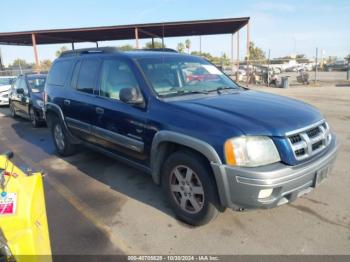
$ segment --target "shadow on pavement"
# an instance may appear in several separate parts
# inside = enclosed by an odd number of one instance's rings
[[[151,176],[123,163],[102,154],[93,151],[84,147],[79,147],[78,153],[70,157],[61,158],[56,155],[51,135],[47,128],[33,128],[29,122],[19,118],[10,126],[13,130],[20,138],[26,142],[22,147],[23,154],[27,154],[36,162],[44,165],[44,167],[49,174],[53,175],[81,199],[91,208],[103,211],[106,216],[115,214],[121,208],[123,201],[121,196],[120,198],[95,190],[88,190],[95,187],[90,183],[84,186],[82,174],[74,175],[69,175],[80,171],[85,175],[104,184],[111,189],[128,197],[153,207],[168,215],[173,216],[173,214],[163,195],[160,187],[154,184]],[[53,161],[61,159],[74,167],[57,168],[49,164]]]

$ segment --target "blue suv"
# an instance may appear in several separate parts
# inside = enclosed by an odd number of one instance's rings
[[[64,52],[54,63],[48,75],[45,90],[45,117],[52,134],[57,151],[62,156],[72,155],[79,144],[85,145],[149,173],[156,184],[161,185],[165,195],[178,218],[192,225],[203,225],[227,208],[238,210],[275,207],[292,201],[316,187],[328,175],[335,160],[338,144],[322,114],[312,106],[299,101],[279,96],[247,89],[239,86],[212,64],[203,58],[166,51],[148,51],[142,50],[122,52],[112,48],[96,48]]]

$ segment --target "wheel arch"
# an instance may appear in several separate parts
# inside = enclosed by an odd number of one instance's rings
[[[164,162],[169,153],[176,151],[180,148],[183,149],[189,149],[194,152],[199,154],[208,161],[208,163],[214,177],[221,202],[224,203],[226,197],[224,192],[220,190],[225,180],[220,172],[218,172],[212,168],[212,164],[218,166],[222,164],[222,162],[219,156],[213,147],[209,144],[203,141],[193,137],[170,131],[159,131],[155,136],[152,143],[151,152],[151,169],[152,177],[154,182],[159,185],[161,182],[161,169]]]
[[[48,127],[51,128],[52,126],[52,117],[57,117],[62,124],[63,127],[65,132],[67,133],[72,143],[77,144],[81,143],[80,142],[80,140],[73,135],[71,133],[69,130],[67,125],[64,119],[64,116],[62,111],[60,107],[57,105],[53,103],[46,103],[45,108],[45,119]]]

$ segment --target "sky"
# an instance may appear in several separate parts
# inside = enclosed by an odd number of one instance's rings
[[[131,1],[103,0],[59,0],[55,1],[45,0],[13,0],[9,1],[1,0],[0,5],[0,32],[12,32],[30,30],[64,28],[103,26],[155,22],[242,17],[251,17],[250,28],[251,41],[267,53],[271,49],[271,57],[279,57],[294,54],[305,54],[310,58],[315,57],[317,46],[324,56],[337,56],[341,58],[350,54],[350,0],[344,0],[276,0],[267,0],[263,1],[253,0],[159,0],[135,0]],[[211,53],[218,56],[225,53],[231,58],[231,35],[202,36],[202,51]],[[8,46],[0,45],[5,66],[17,58],[22,58],[30,62],[34,61],[33,49],[29,47]],[[63,45],[40,45],[38,48],[40,60],[48,59],[55,60],[55,52]],[[189,38],[192,44],[191,51],[199,50],[199,36],[181,38],[165,38],[166,47],[176,48],[177,43]],[[240,57],[244,57],[246,50],[246,30],[242,29],[240,35],[241,40]],[[116,41],[100,42],[100,46],[113,46],[127,44],[135,45],[135,41]],[[92,43],[77,44],[76,47],[95,47]],[[149,40],[140,40],[142,45]],[[70,49],[70,44],[66,46]]]

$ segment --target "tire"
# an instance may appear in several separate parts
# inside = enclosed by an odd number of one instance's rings
[[[10,114],[12,118],[16,118],[17,117],[15,109],[13,104],[12,103],[11,101],[9,104],[10,110]]]
[[[190,151],[178,151],[169,156],[162,167],[162,187],[164,194],[168,200],[177,218],[191,225],[198,226],[206,224],[215,219],[218,214],[219,206],[219,200],[216,185],[208,165],[201,156]]]
[[[30,106],[29,111],[29,118],[31,123],[34,128],[40,127],[39,126],[40,124],[35,114],[35,112],[32,106],[31,108]]]
[[[70,142],[65,130],[60,120],[56,117],[52,117],[51,122],[51,130],[52,136],[57,153],[61,156],[66,157],[71,155],[75,153],[76,149],[75,150],[75,145]]]

